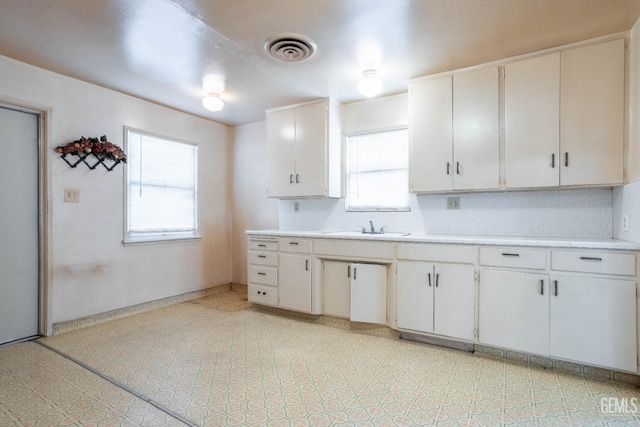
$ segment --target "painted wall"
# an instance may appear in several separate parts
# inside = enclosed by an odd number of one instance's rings
[[[148,301],[231,282],[229,171],[231,129],[226,126],[189,115],[113,91],[53,73],[0,56],[0,99],[20,105],[34,107],[49,111],[46,139],[46,159],[49,187],[47,195],[50,221],[48,230],[50,271],[51,279],[48,290],[50,297],[48,327],[53,323],[81,317]],[[121,164],[111,172],[98,168],[92,171],[82,165],[72,169],[52,151],[56,147],[78,138],[105,135],[115,144],[123,146],[123,129],[125,125],[196,143],[199,148],[199,222],[202,240],[185,243],[170,243],[123,247],[123,213],[124,169]],[[80,189],[80,203],[63,203],[63,192],[66,187]]]
[[[246,266],[247,242],[245,232],[249,229],[277,229],[279,225],[278,199],[267,199],[266,174],[266,122],[258,122],[250,124],[234,127],[234,133],[231,164],[232,184],[232,225],[233,283],[247,284],[247,270]]]

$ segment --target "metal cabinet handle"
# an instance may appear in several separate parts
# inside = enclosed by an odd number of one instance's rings
[[[266,258],[266,255],[258,255],[258,258]]]
[[[552,153],[551,158],[551,167],[554,168],[555,168],[555,153]]]
[[[266,245],[264,244],[258,244],[257,246],[259,247],[266,248]]]
[[[517,253],[502,253],[502,256],[511,257],[518,257],[521,255]]]
[[[439,281],[439,274],[436,274],[435,277],[435,287],[438,287]]]
[[[291,174],[290,177],[290,184],[294,183],[293,182],[293,174]]]
[[[354,267],[353,272],[353,279],[356,280],[357,278],[357,268]]]
[[[299,245],[299,242],[289,242],[290,245]]]
[[[459,175],[460,175],[460,163],[458,162],[456,162],[456,174]]]
[[[351,276],[351,267],[352,266],[348,265],[347,274],[349,279]]]
[[[309,260],[305,260],[305,270],[308,271],[309,269]]]
[[[296,183],[299,183],[299,174],[296,174]]]
[[[602,261],[602,258],[598,257],[587,257],[581,256],[580,258],[581,260],[594,261]]]
[[[540,295],[544,295],[544,280],[540,280]]]
[[[431,279],[431,273],[428,273],[428,284],[430,288],[432,286]]]
[[[558,296],[558,282],[556,279],[554,282],[554,296]]]
[[[258,275],[266,276],[266,273],[262,272],[258,272]]]
[[[565,152],[565,167],[568,167],[569,163],[569,156],[568,152]]]
[[[447,164],[446,171],[447,175],[450,175],[450,164],[448,161]]]

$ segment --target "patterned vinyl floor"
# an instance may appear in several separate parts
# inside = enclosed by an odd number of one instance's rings
[[[573,426],[640,425],[640,414],[634,414],[634,399],[640,399],[640,391],[632,386],[590,379],[433,346],[378,336],[362,331],[324,325],[305,318],[294,318],[251,308],[242,292],[230,291],[43,339],[43,343],[79,360],[199,426],[255,425],[286,426],[410,426],[417,425],[468,426],[526,425]],[[39,344],[32,342],[0,348],[0,426],[177,426],[186,424]],[[602,398],[607,403],[628,402],[627,413],[603,413]]]

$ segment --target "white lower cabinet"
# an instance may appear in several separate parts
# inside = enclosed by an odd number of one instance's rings
[[[577,360],[585,363],[630,371],[637,371],[636,348],[636,281],[603,278],[556,275],[552,277],[552,288],[550,293],[550,356],[566,359]]]
[[[386,304],[387,294],[387,265],[371,264],[351,263],[351,269],[350,292],[350,320],[360,322],[382,324],[386,324],[387,320],[387,308]]]
[[[535,354],[549,355],[549,279],[547,275],[522,272],[490,270],[480,270],[479,303],[479,342],[483,344],[512,349]]]
[[[323,263],[323,273],[322,277],[323,293],[323,314],[335,317],[350,318],[350,297],[351,263],[348,262],[324,260]]]
[[[278,283],[279,307],[298,311],[311,312],[311,256],[306,254],[298,254],[280,253],[278,260]]]
[[[397,266],[397,278],[398,298],[397,323],[399,328],[421,332],[430,333],[466,340],[474,340],[474,267],[469,265],[461,265],[406,261],[398,261]]]

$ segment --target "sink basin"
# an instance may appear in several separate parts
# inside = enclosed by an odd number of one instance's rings
[[[394,237],[402,236],[406,236],[412,233],[392,232],[387,232],[380,234],[363,233],[359,231],[326,231],[321,234],[328,234],[340,236],[351,237],[366,237],[389,236]]]

